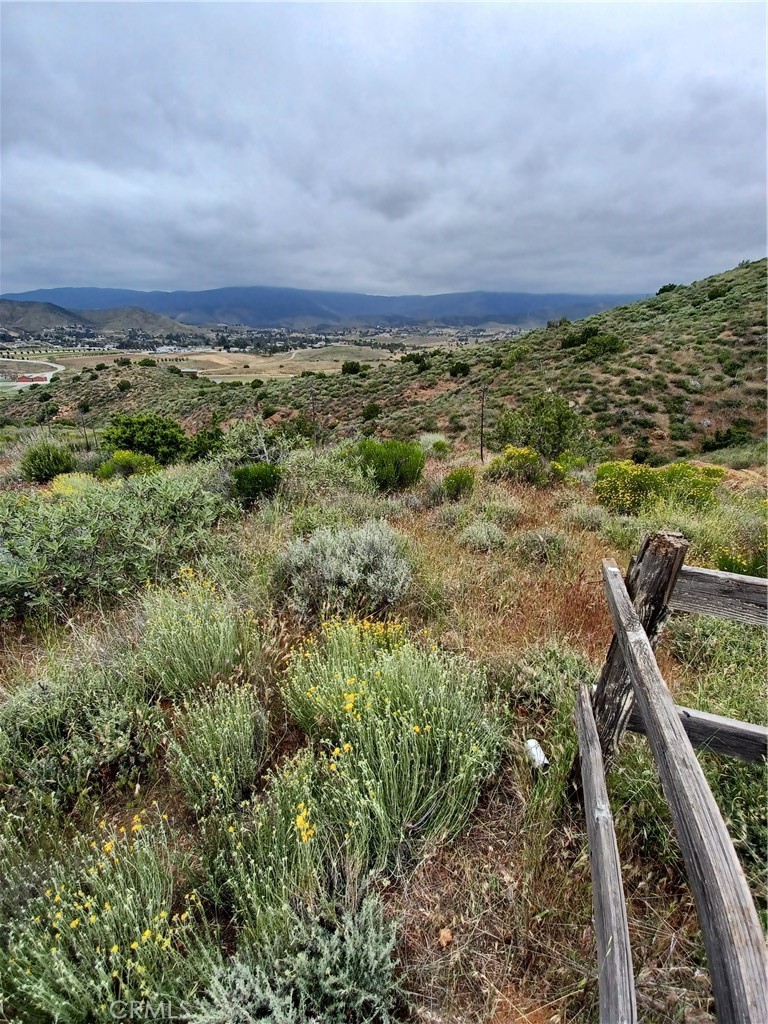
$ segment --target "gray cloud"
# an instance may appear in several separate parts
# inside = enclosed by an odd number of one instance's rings
[[[647,291],[669,280],[688,281],[765,254],[765,9],[757,4],[269,4],[19,3],[2,3],[2,291],[82,284],[144,288],[203,288],[234,284],[271,284],[391,293],[487,289],[498,290]]]

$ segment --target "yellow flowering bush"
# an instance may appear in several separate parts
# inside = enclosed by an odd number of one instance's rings
[[[656,468],[626,460],[604,463],[597,468],[594,488],[598,501],[612,513],[630,515],[637,514],[661,499],[671,500],[694,507],[703,508],[715,503],[715,489],[724,476],[724,470],[720,467],[712,466],[698,467],[684,462]]]
[[[325,813],[346,835],[360,864],[383,866],[403,842],[424,837],[436,839],[454,834],[474,806],[482,783],[496,768],[500,738],[488,700],[486,683],[481,674],[469,671],[464,663],[439,652],[434,645],[409,640],[401,623],[332,620],[323,624],[319,638],[295,650],[283,693],[294,720],[322,747],[319,757],[321,776],[327,778],[322,804]]]
[[[154,1001],[188,999],[206,980],[196,953],[213,938],[202,916],[199,896],[193,891],[178,891],[174,880],[180,867],[171,851],[170,829],[160,815],[142,810],[129,823],[115,827],[102,820],[91,836],[78,834],[71,843],[62,838],[42,872],[29,868],[28,836],[22,827],[7,822],[0,843],[6,875],[4,882],[16,894],[17,904],[5,926],[4,955],[0,955],[0,989],[8,1000],[4,1008],[18,1014],[17,1020],[110,1021],[109,1006],[116,1000]],[[214,945],[205,951],[211,969],[221,959]]]
[[[530,446],[520,447],[509,445],[504,448],[502,455],[493,459],[489,465],[485,475],[491,479],[505,479],[516,482],[526,482],[536,484],[544,483],[546,476],[546,470],[542,459],[537,451]]]

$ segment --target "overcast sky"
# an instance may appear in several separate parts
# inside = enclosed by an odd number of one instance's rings
[[[766,125],[765,6],[759,3],[613,4],[356,4],[16,3],[0,3],[2,26],[1,291],[73,285],[166,289],[265,284],[397,294],[469,290],[647,292],[668,281],[687,282],[766,254]]]

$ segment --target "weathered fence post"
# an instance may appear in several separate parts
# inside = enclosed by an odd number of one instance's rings
[[[577,695],[576,716],[583,785],[584,805],[589,845],[595,927],[598,956],[600,1010],[600,1024],[636,1024],[637,1018],[632,959],[629,937],[626,907],[616,838],[604,774],[602,758],[588,689],[582,684]]]
[[[631,560],[625,579],[625,586],[632,599],[637,614],[653,646],[656,642],[669,615],[668,604],[690,543],[680,533],[660,532],[645,538],[637,555]],[[606,772],[609,770],[633,707],[632,687],[619,643],[614,635],[593,697],[593,711]],[[581,800],[581,772],[578,754],[571,771],[569,788],[575,799]]]

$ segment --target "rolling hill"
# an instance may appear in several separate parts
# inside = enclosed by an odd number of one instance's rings
[[[115,411],[153,410],[177,418],[190,428],[260,416],[270,425],[316,411],[318,425],[331,437],[356,436],[364,429],[384,436],[411,437],[423,432],[442,431],[458,445],[477,446],[480,389],[488,388],[487,421],[491,425],[502,412],[546,391],[564,396],[580,413],[589,429],[610,450],[625,454],[642,447],[664,458],[695,453],[729,435],[762,437],[765,423],[766,263],[765,259],[575,322],[561,322],[508,341],[463,349],[459,354],[437,351],[356,375],[306,373],[290,379],[244,384],[180,378],[163,367],[113,366],[98,373],[66,373],[46,390],[57,419],[71,418],[77,406],[87,405],[86,421],[98,427]],[[4,398],[0,413],[18,423],[39,422],[45,408],[32,392]],[[259,355],[253,356],[251,373],[259,374]],[[130,388],[118,389],[120,380],[130,381]]]
[[[162,335],[179,330],[179,323],[167,317],[136,307],[85,309],[68,309],[54,303],[46,302],[0,299],[0,328],[34,333],[47,328],[68,327],[83,327],[102,332],[122,333],[132,329],[140,330],[153,335]],[[193,326],[190,331],[197,332]]]

